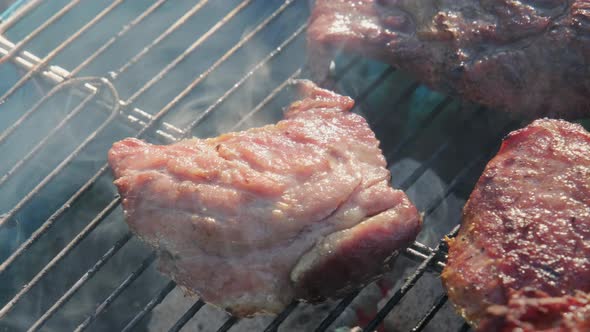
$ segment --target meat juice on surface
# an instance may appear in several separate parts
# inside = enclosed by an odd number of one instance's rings
[[[467,0],[418,1],[408,0],[318,0],[313,9],[308,32],[308,49],[312,71],[320,78],[324,77],[333,54],[339,50],[370,57],[393,65],[412,74],[415,78],[433,88],[458,95],[468,100],[533,119],[545,116],[568,118],[581,118],[590,114],[590,2],[586,0],[516,1],[492,0],[483,1]]]
[[[159,251],[159,269],[188,291],[197,293],[205,300],[239,316],[248,316],[258,313],[278,313],[295,298],[316,302],[341,296],[370,282],[391,269],[398,252],[414,240],[421,227],[421,216],[403,192],[390,187],[390,174],[376,138],[364,119],[350,111],[354,103],[351,99],[317,87],[307,80],[300,84],[306,97],[290,106],[283,120],[274,125],[221,135],[217,138],[184,140],[168,146],[157,146],[135,139],[126,139],[115,143],[109,154],[109,162],[115,174],[115,182],[122,197],[126,219],[133,232]]]

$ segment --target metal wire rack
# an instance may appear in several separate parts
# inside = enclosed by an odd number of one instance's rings
[[[7,319],[17,312],[27,313],[27,331],[37,331],[52,324],[72,299],[99,279],[104,268],[134,241],[133,235],[124,229],[104,240],[110,244],[76,273],[66,273],[64,289],[56,298],[47,299],[33,311],[18,306],[44,285],[49,285],[69,268],[66,260],[74,254],[85,256],[81,247],[86,239],[97,235],[111,218],[123,225],[119,198],[110,191],[71,232],[71,237],[63,236],[41,264],[35,266],[32,251],[38,246],[42,252],[54,238],[48,235],[53,230],[59,234],[78,209],[86,209],[88,198],[108,175],[106,148],[120,136],[133,136],[160,143],[168,143],[195,135],[206,136],[229,130],[236,130],[270,121],[281,115],[265,113],[283,103],[291,80],[305,76],[304,42],[309,3],[302,1],[181,1],[174,3],[164,0],[134,2],[121,0],[92,2],[88,0],[52,1],[28,1],[0,25],[0,50],[2,67],[19,75],[0,89],[0,119],[7,118],[0,127],[0,151],[9,157],[0,166],[0,193],[13,192],[0,207],[0,231],[15,239],[13,247],[4,250],[0,267],[0,280],[3,284],[0,317]],[[438,164],[461,164],[445,175],[445,186],[425,198],[410,197],[421,202],[426,228],[432,227],[434,216],[452,195],[465,195],[502,136],[516,124],[482,109],[465,111],[453,98],[441,96],[409,130],[391,133],[396,124],[388,120],[398,109],[407,109],[423,88],[391,67],[382,66],[371,81],[353,89],[346,89],[347,76],[365,66],[361,58],[338,61],[330,87],[345,93],[355,92],[356,110],[366,115],[383,144],[383,150],[392,168],[395,186],[410,192]],[[391,312],[396,309],[425,273],[438,275],[444,266],[446,248],[443,239],[415,242],[402,255],[416,263],[409,276],[393,290],[377,313],[362,327],[366,331],[376,330]],[[94,294],[92,307],[78,315],[81,319],[71,325],[77,332],[91,328],[151,269],[156,256],[144,250],[141,257],[119,274],[107,293]],[[159,281],[140,304],[127,310],[124,323],[118,329],[133,331],[177,287],[172,281]],[[447,296],[440,292],[432,302],[423,304],[424,311],[410,330],[423,331],[446,304]],[[361,291],[349,295],[336,304],[314,329],[318,331],[327,331]],[[68,188],[55,193],[56,183],[72,177],[73,166],[89,154],[100,154]],[[198,299],[168,328],[179,332],[206,305]],[[268,323],[264,331],[276,331],[302,304],[294,302]],[[45,167],[35,167],[64,142],[72,145]],[[410,155],[412,150],[424,151],[419,163],[411,167],[396,162]],[[46,129],[30,130],[54,112],[56,104],[64,109]],[[235,114],[229,114],[235,101],[253,95],[251,106]],[[70,21],[67,34],[51,42],[41,43],[48,35],[55,36],[61,25]],[[228,315],[217,331],[226,331],[239,324],[239,319]],[[395,82],[397,90],[375,104],[371,97],[391,87]],[[459,210],[454,209],[455,218],[444,232],[453,237],[457,230]],[[82,127],[80,138],[63,137],[73,127]],[[469,157],[464,160],[446,160],[456,150]],[[436,123],[443,123],[442,140],[433,132]],[[15,150],[14,143],[25,136],[31,141]],[[458,325],[448,329],[463,331],[469,327],[458,320]],[[168,51],[175,53],[162,61],[156,61],[159,55]],[[23,264],[35,272],[19,273]],[[24,226],[23,237],[13,235]],[[213,96],[201,102],[202,95]],[[192,31],[196,20],[200,28]]]

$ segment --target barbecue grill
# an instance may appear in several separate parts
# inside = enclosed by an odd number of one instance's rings
[[[422,331],[466,331],[470,329],[453,311],[437,278],[445,262],[444,236],[456,234],[462,206],[484,166],[497,147],[503,135],[518,125],[506,116],[431,91],[395,68],[356,57],[337,56],[331,68],[331,78],[323,85],[356,99],[355,111],[365,116],[380,140],[397,188],[403,188],[424,215],[424,229],[416,242],[399,257],[395,270],[385,279],[398,281],[376,297],[371,291],[371,285],[342,299],[315,306],[294,302],[278,316],[239,320],[194,298],[184,298],[174,283],[155,271],[155,255],[128,232],[106,162],[107,150],[113,142],[130,135],[163,145],[190,136],[207,137],[278,121],[281,117],[281,109],[296,97],[290,83],[292,79],[309,77],[305,67],[305,32],[311,4],[306,1],[222,0],[150,1],[33,0],[16,2],[0,18],[0,62],[0,220],[0,329],[5,330],[124,330],[201,330],[222,331],[295,329],[324,331],[359,324],[366,332],[380,329]]]

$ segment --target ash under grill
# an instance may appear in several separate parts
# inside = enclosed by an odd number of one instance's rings
[[[407,249],[385,281],[336,301],[314,306],[293,302],[281,315],[240,321],[193,298],[184,298],[175,284],[154,271],[155,255],[128,232],[106,162],[106,153],[112,142],[131,135],[160,144],[192,136],[207,137],[273,122],[281,118],[281,108],[294,98],[288,81],[305,75],[305,30],[310,8],[306,1],[203,0],[179,1],[155,0],[150,1],[24,0],[0,25],[1,78],[0,87],[0,252],[0,317],[0,330],[161,330],[246,331],[255,330],[333,330],[339,327],[361,325],[365,330],[466,331],[469,327],[454,313],[438,280],[447,252],[442,237],[456,233],[462,205],[503,134],[516,125],[503,116],[430,91],[394,68],[357,58],[336,58],[330,87],[357,100],[355,111],[366,117],[381,143],[393,175],[393,186],[405,190],[424,215],[424,228],[417,242]]]

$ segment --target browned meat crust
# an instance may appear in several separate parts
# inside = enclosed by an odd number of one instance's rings
[[[507,305],[495,305],[488,308],[491,319],[485,320],[478,330],[485,331],[512,332],[516,331],[523,332],[579,332],[590,331],[590,295],[578,291],[574,296],[567,295],[558,297],[550,297],[544,292],[532,290],[521,290],[510,295],[510,299]]]
[[[109,159],[123,203],[127,223],[135,234],[159,251],[159,269],[189,291],[197,293],[205,300],[240,316],[246,316],[261,312],[278,313],[295,298],[318,301],[328,297],[337,297],[372,280],[390,269],[397,252],[412,242],[420,229],[420,216],[405,194],[390,187],[390,175],[374,134],[361,116],[349,112],[353,105],[351,99],[317,87],[307,80],[302,85],[306,98],[291,105],[283,121],[276,124],[208,139],[189,139],[167,146],[152,145],[136,139],[128,139],[115,143],[109,153]]]
[[[493,305],[511,306],[511,296],[516,291],[528,288],[543,292],[551,297],[574,295],[576,291],[590,293],[590,134],[580,126],[563,121],[542,119],[508,135],[495,158],[489,162],[464,208],[461,230],[455,239],[450,239],[447,265],[442,275],[443,282],[453,303],[464,316],[476,326],[486,326],[486,320],[491,319],[489,309]]]
[[[413,73],[416,78],[434,88],[458,94],[467,99],[492,107],[534,118],[545,116],[568,118],[575,118],[590,115],[590,0],[545,0],[541,1],[481,0],[317,0],[311,16],[308,36],[311,68],[320,78],[324,75],[334,50],[338,49],[371,57],[386,62]]]

